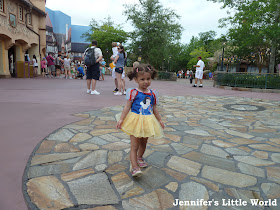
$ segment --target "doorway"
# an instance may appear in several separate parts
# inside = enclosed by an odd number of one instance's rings
[[[11,77],[15,77],[16,75],[15,69],[16,61],[16,56],[15,51],[16,53],[15,46],[12,46],[8,51],[9,68],[9,69]]]

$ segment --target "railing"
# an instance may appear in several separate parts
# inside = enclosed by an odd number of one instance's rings
[[[165,80],[176,81],[177,79],[176,73],[172,72],[170,72],[158,71],[157,74],[157,79],[160,80]]]
[[[215,72],[215,81],[216,85],[222,86],[241,87],[250,88],[271,89],[280,89],[280,78],[279,74],[274,74],[266,73],[268,74],[248,73],[238,72],[234,73],[224,72]]]

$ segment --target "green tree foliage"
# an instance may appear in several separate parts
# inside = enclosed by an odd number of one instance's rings
[[[207,32],[203,32],[199,33],[199,38],[201,42],[202,42],[205,47],[206,51],[208,51],[211,44],[215,39],[216,35],[217,35],[215,31],[211,30]]]
[[[131,22],[135,29],[130,35],[132,41],[130,46],[134,53],[139,55],[138,48],[141,45],[141,56],[143,61],[152,64],[155,68],[159,69],[161,68],[164,60],[168,60],[171,52],[170,48],[174,49],[178,48],[181,35],[182,31],[182,26],[176,21],[180,18],[173,10],[164,8],[163,7],[159,0],[139,0],[139,4],[126,4],[124,13],[127,17],[127,20],[131,21]]]
[[[191,58],[188,63],[187,66],[187,68],[192,69],[194,64],[195,65],[196,65],[198,60],[197,61],[197,57],[202,57],[202,59],[204,62],[206,66],[208,62],[208,59],[206,58],[209,58],[211,53],[206,51],[205,48],[201,47],[197,49],[194,49],[190,54]]]
[[[112,50],[111,52],[112,46],[112,42],[117,42],[124,43],[128,38],[128,33],[123,30],[122,30],[121,26],[116,24],[112,21],[110,17],[107,18],[107,19],[99,24],[96,20],[92,19],[90,25],[91,28],[89,32],[83,34],[83,37],[87,37],[86,38],[90,43],[93,39],[98,41],[98,45],[102,50],[104,59],[108,62],[107,60],[112,54]]]
[[[210,1],[223,3],[223,8],[229,8],[233,11],[231,16],[221,19],[220,22],[222,27],[229,24],[232,26],[229,30],[228,37],[232,42],[233,46],[235,46],[233,53],[244,58],[249,55],[253,55],[258,66],[261,69],[265,62],[269,58],[267,52],[270,51],[270,67],[269,71],[270,73],[274,72],[275,60],[276,53],[279,48],[280,38],[279,16],[280,10],[280,4],[279,0],[211,0],[207,0]]]

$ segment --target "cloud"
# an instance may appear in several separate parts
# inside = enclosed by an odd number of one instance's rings
[[[210,2],[206,0],[160,0],[164,8],[169,8],[175,11],[181,17],[179,22],[184,29],[181,40],[182,43],[188,43],[192,36],[198,36],[198,33],[213,30],[219,35],[226,32],[226,29],[222,29],[218,28],[218,21],[219,19],[227,16],[226,11],[220,9],[221,4]],[[110,16],[115,23],[122,25],[123,29],[127,31],[133,30],[132,26],[127,21],[127,17],[122,14],[124,9],[124,4],[131,4],[138,3],[138,0],[79,0],[75,1],[65,0],[47,0],[46,7],[47,7],[53,10],[58,10],[70,16],[73,25],[88,25],[93,18],[97,21],[101,21]]]

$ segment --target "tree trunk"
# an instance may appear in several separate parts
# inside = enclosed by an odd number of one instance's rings
[[[277,43],[277,39],[275,36],[272,41],[271,52],[269,66],[269,73],[274,73],[275,64],[276,50]],[[275,24],[277,25],[279,24],[280,8],[280,3],[278,3],[277,6],[277,8],[275,12]]]

